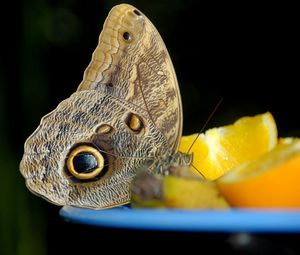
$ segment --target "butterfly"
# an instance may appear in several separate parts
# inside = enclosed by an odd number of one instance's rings
[[[24,147],[24,154],[20,164],[20,170],[30,191],[55,204],[99,209],[112,207],[128,203],[130,199],[130,184],[138,171],[146,165],[149,171],[163,174],[167,173],[170,166],[177,165],[187,165],[191,163],[191,156],[177,151],[182,131],[183,120],[181,98],[176,75],[169,55],[165,45],[159,33],[147,17],[139,10],[129,4],[121,4],[112,8],[106,19],[99,37],[98,45],[92,55],[91,61],[84,73],[83,79],[76,92],[59,104],[57,108],[43,117],[38,127],[26,141]]]

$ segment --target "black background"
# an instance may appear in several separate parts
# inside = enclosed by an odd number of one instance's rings
[[[24,141],[36,128],[42,116],[55,108],[60,101],[68,97],[78,86],[82,78],[83,72],[89,62],[105,18],[111,7],[121,2],[117,1],[72,1],[29,0],[9,3],[2,11],[0,94],[0,112],[1,122],[0,131],[1,223],[0,254],[56,254],[60,252],[103,253],[105,249],[145,252],[147,249],[155,253],[161,243],[166,250],[195,248],[201,253],[206,246],[212,251],[220,251],[251,254],[257,253],[264,244],[282,254],[296,254],[299,235],[255,235],[250,247],[237,249],[230,240],[235,237],[230,234],[149,232],[103,229],[65,223],[58,215],[59,207],[52,205],[29,193],[18,170],[18,164],[22,157]],[[219,99],[224,99],[214,116],[204,129],[231,123],[239,117],[270,111],[276,120],[279,136],[300,136],[299,103],[299,70],[299,50],[298,31],[294,6],[250,4],[215,4],[210,6],[204,2],[192,1],[171,1],[166,0],[148,1],[128,1],[147,15],[157,28],[166,44],[174,64],[180,86],[184,112],[184,135],[200,131]],[[138,248],[137,243],[142,244],[143,248]]]

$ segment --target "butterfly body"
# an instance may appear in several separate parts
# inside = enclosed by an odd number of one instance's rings
[[[145,15],[130,5],[123,4],[115,7],[111,10],[105,22],[99,38],[99,42],[93,54],[92,59],[84,74],[83,80],[75,93],[59,104],[57,108],[42,118],[40,125],[24,144],[24,155],[20,165],[20,170],[26,180],[27,187],[33,192],[55,204],[94,208],[106,208],[127,203],[130,199],[129,185],[139,169],[148,162],[152,162],[149,168],[153,171],[164,172],[167,166],[179,164],[189,164],[189,158],[177,152],[178,144],[182,129],[182,112],[180,94],[175,73],[169,56],[165,46],[158,32]]]

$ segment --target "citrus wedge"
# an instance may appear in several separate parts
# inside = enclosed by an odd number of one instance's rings
[[[207,181],[198,179],[186,178],[174,176],[166,176],[163,183],[164,187],[164,200],[166,207],[171,208],[196,209],[204,209],[229,208],[227,201],[221,195],[214,182]]]
[[[237,120],[234,124],[210,129],[200,135],[189,152],[194,154],[194,158],[192,164],[192,170],[200,172],[207,180],[215,180],[231,169],[246,161],[255,159],[262,154],[271,150],[277,143],[277,129],[275,121],[271,113],[267,112],[265,113],[250,117],[250,116],[243,117]],[[197,134],[182,137],[179,148],[179,151],[187,153]]]
[[[268,153],[263,155],[256,160],[242,164],[217,180],[217,186],[221,193],[232,206],[243,207],[300,207],[300,141],[298,140],[291,143],[277,145],[275,149]]]
[[[225,198],[221,196],[215,182],[208,181],[194,175],[189,177],[185,176],[168,176],[154,175],[148,172],[142,172],[136,176],[131,185],[131,203],[132,207],[161,208],[197,209],[212,209],[229,208],[229,205]],[[190,174],[191,172],[187,169]]]

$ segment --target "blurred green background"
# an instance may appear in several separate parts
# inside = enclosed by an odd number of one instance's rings
[[[18,167],[23,151],[23,145],[26,139],[38,125],[41,117],[55,108],[60,101],[68,97],[77,88],[97,42],[105,17],[112,6],[123,1],[103,0],[80,1],[64,0],[59,1],[45,0],[28,0],[8,3],[5,9],[10,18],[2,17],[2,42],[0,78],[1,91],[0,96],[0,142],[0,193],[1,197],[0,212],[0,254],[53,254],[56,240],[62,236],[57,232],[68,233],[68,228],[58,215],[59,207],[54,206],[31,194],[26,188]],[[268,111],[273,114],[277,123],[280,136],[300,136],[299,105],[299,94],[295,92],[299,82],[295,65],[298,60],[295,49],[296,39],[294,16],[274,5],[265,7],[260,5],[238,6],[222,5],[208,6],[202,2],[187,0],[172,0],[139,1],[126,1],[134,5],[147,15],[161,34],[168,48],[176,70],[181,90],[184,112],[184,134],[200,131],[219,99],[225,99],[206,128],[228,124],[244,115],[252,115]]]

